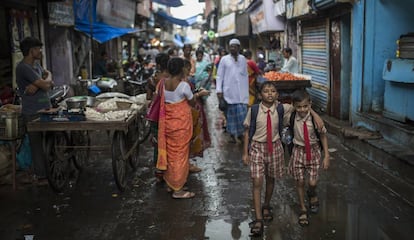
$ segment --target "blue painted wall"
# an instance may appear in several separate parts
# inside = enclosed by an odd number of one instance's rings
[[[390,58],[395,58],[395,53],[397,48],[396,41],[400,35],[410,32],[414,32],[414,13],[413,15],[414,4],[414,0],[361,0],[355,2],[353,6],[352,16],[353,20],[352,33],[352,92],[351,109],[353,113],[371,111],[372,101],[379,101],[381,104],[383,100],[385,83],[382,77],[382,71],[385,59]]]

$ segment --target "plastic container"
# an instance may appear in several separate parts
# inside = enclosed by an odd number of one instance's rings
[[[0,139],[5,140],[17,138],[22,136],[24,132],[23,121],[21,114],[18,112],[14,112],[4,111],[0,110]]]

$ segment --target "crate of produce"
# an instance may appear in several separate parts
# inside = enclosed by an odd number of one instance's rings
[[[275,85],[278,90],[294,90],[298,89],[311,87],[311,76],[302,74],[297,74],[285,73],[273,71],[269,71],[264,74],[263,77],[269,81],[272,81]]]
[[[14,105],[9,104],[2,106],[0,109],[0,139],[3,140],[9,140],[21,137],[24,133],[24,126],[23,119],[21,113],[21,109],[19,105]]]

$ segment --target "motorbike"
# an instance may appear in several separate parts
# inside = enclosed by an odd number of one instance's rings
[[[71,88],[67,85],[62,85],[60,86],[54,86],[49,92],[49,99],[51,104],[53,108],[57,108],[60,102],[62,102],[68,93],[70,89]],[[19,90],[19,88],[15,88],[13,95],[13,99],[11,103],[15,105],[20,105],[22,101],[21,100],[21,96]]]
[[[51,89],[49,93],[49,97],[51,104],[53,108],[57,108],[59,105],[59,103],[63,101],[67,95],[70,89],[68,85],[64,85],[60,86],[55,86]]]
[[[105,77],[97,76],[91,79],[82,79],[79,75],[78,80],[82,86],[87,87],[89,95],[95,96],[103,92],[111,92],[118,84],[118,82],[114,79],[109,77]]]
[[[133,96],[147,92],[146,91],[146,87],[150,78],[152,77],[155,72],[154,68],[150,63],[149,59],[146,59],[142,64],[138,62],[130,66],[126,72],[125,81],[125,93],[129,95]]]

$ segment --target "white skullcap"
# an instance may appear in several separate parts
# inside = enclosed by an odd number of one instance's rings
[[[238,39],[234,38],[230,40],[229,45],[235,44],[240,46],[240,41]]]

